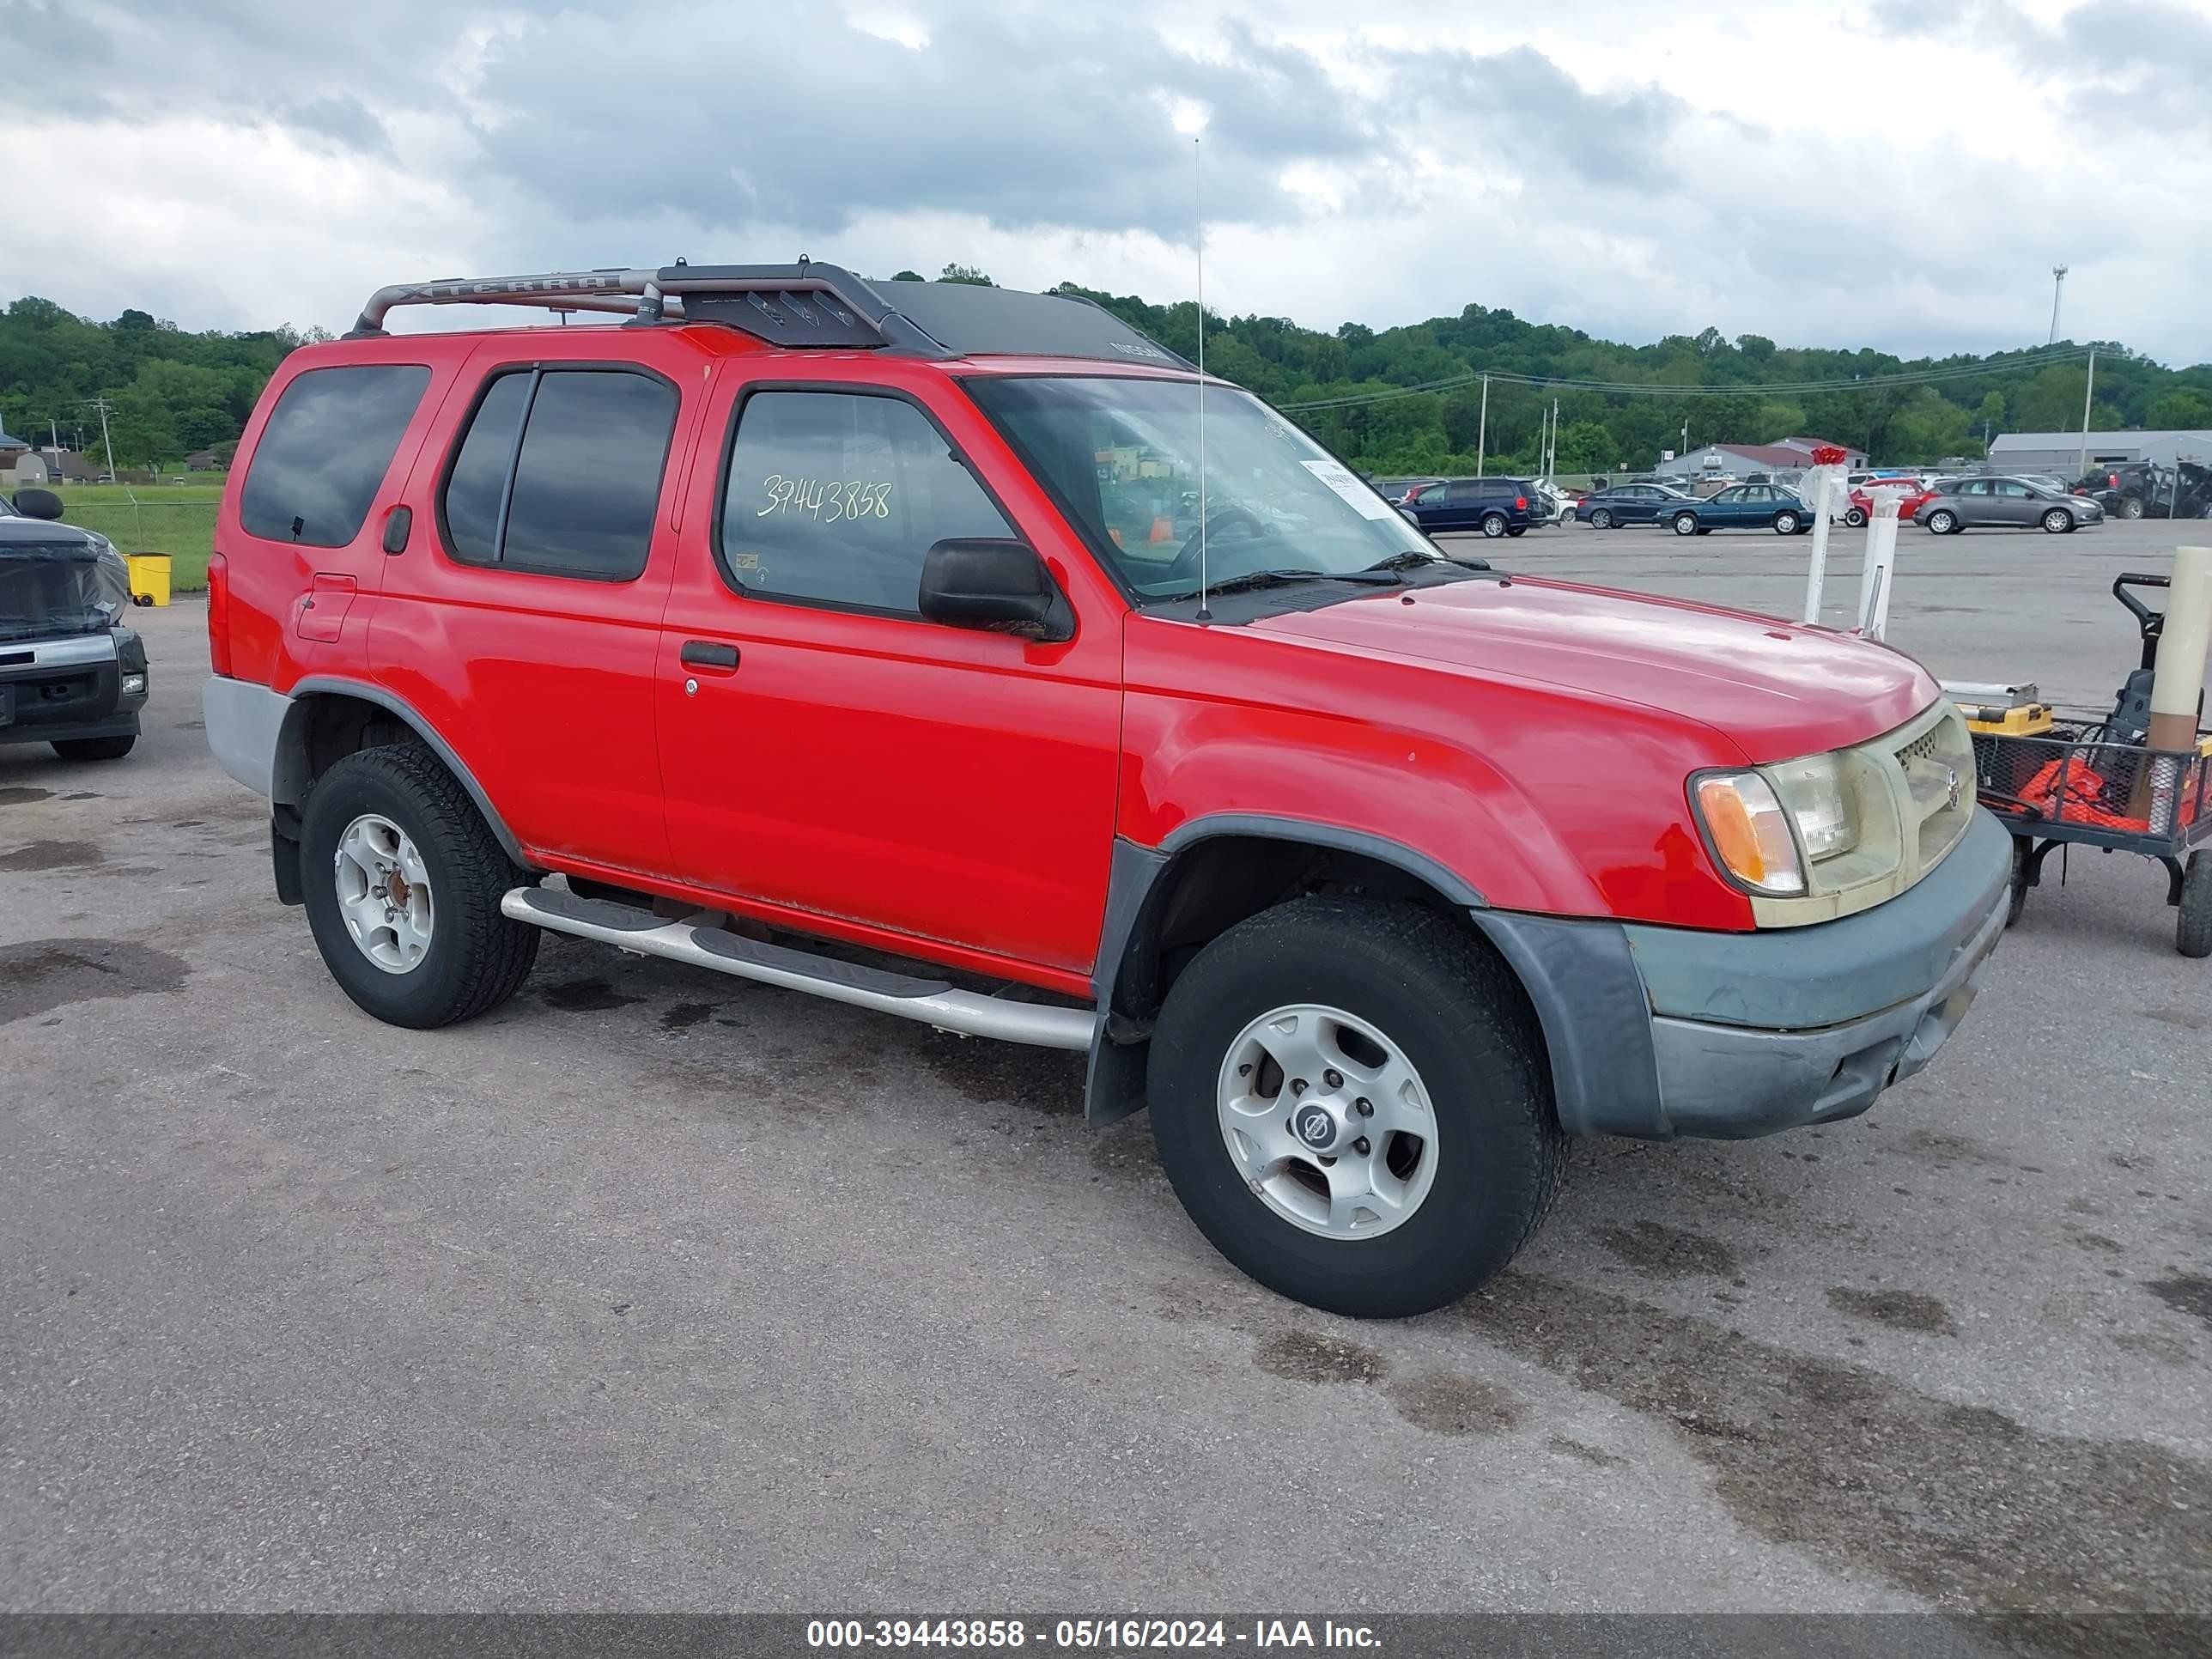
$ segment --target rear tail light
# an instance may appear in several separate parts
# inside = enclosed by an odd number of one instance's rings
[[[1516,511],[1526,511],[1528,507],[1528,501],[1526,496],[1516,496],[1515,500],[1515,507]]]
[[[221,552],[211,553],[207,569],[208,595],[208,632],[211,671],[217,676],[229,678],[232,665],[228,606],[227,559]]]

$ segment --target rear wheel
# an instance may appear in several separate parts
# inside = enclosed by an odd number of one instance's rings
[[[1614,519],[1609,511],[1603,509],[1597,509],[1591,514],[1589,521],[1593,527],[1602,530],[1612,528]]]
[[[1956,514],[1947,509],[1940,509],[1929,514],[1926,522],[1928,529],[1933,533],[1940,535],[1954,533],[1960,528]]]
[[[1865,509],[1854,506],[1847,510],[1844,515],[1844,523],[1853,529],[1863,527],[1869,520],[1869,515]]]
[[[1686,537],[1696,534],[1698,527],[1696,517],[1690,513],[1683,513],[1676,516],[1672,521],[1672,527],[1675,535]]]
[[[101,738],[54,740],[52,745],[60,757],[65,760],[88,762],[108,761],[122,758],[131,751],[137,740],[136,733]]]
[[[1790,511],[1785,510],[1778,514],[1773,521],[1773,527],[1778,535],[1792,535],[1797,532],[1801,522],[1797,514]]]
[[[2200,959],[2212,955],[2212,854],[2201,850],[2191,853],[2185,864],[2177,927],[2177,951],[2185,957]]]
[[[1153,1131],[1163,1167],[1196,1225],[1232,1263],[1271,1290],[1351,1316],[1407,1317],[1451,1303],[1504,1267],[1540,1223],[1559,1187],[1565,1152],[1529,1014],[1504,965],[1443,916],[1420,907],[1329,896],[1297,899],[1237,925],[1205,947],[1172,986],[1151,1043],[1148,1080]]]
[[[343,758],[315,781],[304,805],[300,845],[306,909],[319,950],[333,978],[359,1006],[386,1023],[419,1029],[438,1027],[480,1014],[514,994],[535,962],[540,930],[505,918],[499,907],[505,892],[530,878],[505,854],[463,787],[428,749],[406,744],[374,748]]]
[[[1525,533],[1527,526],[1509,526],[1506,532],[1510,537],[1520,537]]]
[[[2144,504],[2141,497],[2129,496],[2123,499],[2119,506],[2118,517],[2130,520],[2139,520],[2144,516]]]
[[[1505,534],[1509,527],[1508,520],[1503,514],[1493,512],[1484,515],[1480,521],[1480,531],[1485,537],[1490,538],[1498,538]]]

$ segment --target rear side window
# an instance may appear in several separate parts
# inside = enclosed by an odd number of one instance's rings
[[[720,530],[721,558],[727,580],[745,592],[902,616],[916,616],[922,559],[933,543],[949,538],[1009,538],[1016,532],[926,414],[898,398],[811,391],[763,391],[746,398],[734,436]]]
[[[462,562],[601,580],[632,580],[645,568],[679,399],[672,385],[643,371],[614,368],[534,368],[506,374],[493,380],[477,406],[452,464],[440,501],[447,545],[453,557]]]
[[[240,500],[242,528],[254,538],[322,547],[344,547],[357,537],[401,439],[429,382],[427,366],[377,364],[307,370],[287,386],[255,448]]]

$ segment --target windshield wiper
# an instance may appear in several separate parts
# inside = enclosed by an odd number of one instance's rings
[[[1366,568],[1370,571],[1385,572],[1402,572],[1429,564],[1443,563],[1463,568],[1487,570],[1492,568],[1486,560],[1477,558],[1455,558],[1450,556],[1421,550],[1408,550],[1388,557]]]
[[[1395,569],[1376,568],[1348,572],[1332,572],[1306,568],[1267,568],[1249,572],[1209,584],[1206,591],[1209,595],[1266,586],[1304,582],[1343,582],[1371,586],[1395,586],[1403,585],[1403,579]],[[1173,596],[1178,599],[1197,598],[1196,592]]]

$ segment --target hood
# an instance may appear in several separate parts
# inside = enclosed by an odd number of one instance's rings
[[[1407,592],[1394,591],[1251,623],[1256,631],[1370,653],[1433,662],[1470,675],[1555,686],[1592,699],[1637,704],[1694,720],[1730,738],[1753,762],[1772,762],[1857,743],[1905,723],[1937,697],[1939,687],[1915,662],[1887,647],[1758,616],[1585,586],[1516,577],[1505,584],[1477,580]]]
[[[105,538],[76,528],[44,520],[12,517],[0,520],[0,641],[16,641],[101,631],[112,627],[128,610],[131,596],[126,563]]]

